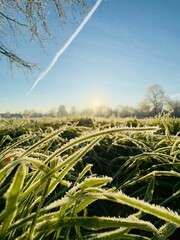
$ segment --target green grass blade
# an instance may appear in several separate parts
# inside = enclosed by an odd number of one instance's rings
[[[152,178],[154,176],[159,177],[157,176],[162,177],[162,176],[175,177],[180,178],[180,173],[179,173],[175,171],[171,170],[172,171],[153,171],[146,175],[141,177],[140,176],[136,177],[135,177],[132,179],[124,183],[121,187],[122,188],[127,187],[128,185],[128,187],[133,185],[144,181],[150,179],[148,178]]]
[[[146,194],[144,200],[146,202],[151,202],[151,201],[153,198],[154,188],[155,182],[155,178],[153,175],[148,185],[148,189],[147,187]]]
[[[157,229],[151,223],[147,222],[134,218],[128,219],[120,218],[100,217],[70,217],[68,218],[63,218],[50,220],[46,222],[44,222],[38,225],[37,230],[38,231],[43,232],[48,230],[57,229],[61,227],[78,226],[88,229],[92,230],[96,230],[112,228],[126,227],[142,229],[146,231],[148,231],[156,233]]]
[[[5,197],[6,201],[6,203],[5,210],[1,213],[1,217],[4,217],[0,231],[0,237],[2,240],[6,232],[10,226],[15,216],[18,209],[19,201],[19,196],[21,192],[21,190],[23,186],[24,181],[26,172],[26,169],[24,164],[21,164],[18,168],[15,175],[11,185],[10,186],[4,197]]]
[[[109,194],[105,193],[105,195],[109,200],[113,200],[120,203],[125,204],[131,207],[136,208],[143,211],[144,212],[151,214],[155,216],[168,222],[170,222],[180,226],[180,217],[177,213],[160,206],[152,204],[150,204],[142,200],[137,199],[133,198],[130,197],[121,192],[117,192],[119,193],[113,193]]]
[[[124,127],[118,128],[114,127],[116,128],[111,128],[99,131],[93,132],[95,133],[88,134],[84,136],[82,136],[78,138],[74,139],[63,146],[59,149],[54,152],[46,161],[47,162],[48,162],[55,157],[59,155],[73,146],[82,143],[80,142],[85,142],[90,140],[93,138],[105,135],[121,132],[153,132],[159,130],[159,128],[157,127],[149,127],[131,128],[127,127],[123,128]]]
[[[26,156],[36,149],[37,148],[38,148],[43,144],[50,140],[65,130],[65,128],[61,129],[55,131],[44,138],[36,143],[27,150],[20,156],[19,156],[18,160],[25,156]]]
[[[163,240],[168,239],[169,235],[170,237],[178,227],[177,225],[170,223],[166,223],[166,224],[162,226],[159,230],[151,239],[154,240]]]

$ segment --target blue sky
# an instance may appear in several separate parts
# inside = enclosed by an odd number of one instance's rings
[[[10,112],[22,111],[25,109],[33,109],[45,111],[63,104],[69,107],[74,106],[81,109],[92,106],[93,99],[99,98],[101,103],[113,108],[119,105],[130,105],[136,107],[139,102],[143,100],[146,90],[155,83],[160,85],[171,98],[180,100],[180,0],[153,0],[149,1],[141,0],[103,0],[101,4],[92,17],[72,43],[59,59],[51,70],[39,83],[30,95],[26,95],[41,72],[45,69],[52,59],[55,54],[63,45],[76,28],[78,24],[69,24],[64,31],[59,32],[58,28],[54,27],[57,38],[57,44],[49,40],[46,45],[46,54],[41,50],[36,43],[27,44],[23,45],[19,50],[21,54],[32,61],[39,63],[42,70],[31,75],[26,79],[25,75],[20,71],[15,68],[12,74],[5,60],[0,59],[0,77],[1,81],[0,92],[0,112],[12,111]]]

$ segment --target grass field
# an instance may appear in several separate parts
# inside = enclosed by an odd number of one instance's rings
[[[81,239],[130,239],[155,240],[178,239],[180,220],[180,119],[166,116],[140,120],[134,119],[97,119],[85,118],[63,119],[20,119],[0,120],[0,223],[0,239],[6,240],[23,239],[36,240],[43,239],[64,239],[68,240]]]

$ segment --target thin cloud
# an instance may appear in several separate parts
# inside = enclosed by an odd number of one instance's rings
[[[52,60],[48,66],[40,75],[34,83],[30,91],[28,91],[26,95],[32,94],[31,93],[35,88],[40,81],[44,78],[54,65],[57,61],[59,58],[69,46],[75,38],[78,35],[85,25],[89,20],[96,10],[100,4],[101,4],[102,0],[97,0],[96,4],[95,4],[91,10],[85,18],[80,25],[70,37],[62,48],[57,52]]]

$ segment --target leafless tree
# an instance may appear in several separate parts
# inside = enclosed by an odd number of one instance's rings
[[[21,0],[0,0],[0,54],[1,60],[4,56],[8,60],[11,66],[14,65],[23,69],[31,71],[36,65],[21,57],[18,53],[18,49],[23,40],[24,41],[29,42],[33,40],[39,42],[40,46],[43,47],[44,43],[47,39],[52,37],[52,31],[51,27],[50,16],[53,16],[53,20],[57,21],[57,25],[63,26],[69,22],[69,16],[73,17],[77,16],[82,17],[89,11],[89,5],[97,0]]]
[[[68,113],[66,109],[66,106],[64,105],[60,105],[57,112],[57,116],[60,117],[64,117],[68,115]]]
[[[156,115],[164,110],[164,107],[167,102],[167,98],[164,91],[159,85],[155,84],[148,88],[148,89],[145,95],[145,97],[144,101],[145,105],[150,107],[150,111],[151,111]]]

